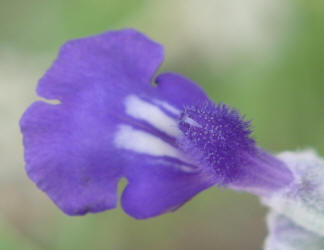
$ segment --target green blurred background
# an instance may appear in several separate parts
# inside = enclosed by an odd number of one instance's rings
[[[176,249],[261,250],[266,231],[264,216],[266,211],[252,195],[212,188],[202,193],[176,212],[149,220],[137,221],[127,216],[120,209],[83,217],[68,217],[58,210],[44,194],[39,191],[25,176],[21,140],[17,121],[27,106],[37,98],[34,92],[37,81],[55,57],[58,49],[66,40],[98,33],[111,29],[130,27],[137,28],[165,46],[166,60],[160,71],[174,71],[185,75],[200,84],[214,101],[221,101],[237,108],[253,120],[254,136],[261,146],[274,153],[287,150],[295,150],[312,147],[324,156],[324,1],[318,0],[292,1],[286,0],[167,0],[161,1],[137,0],[51,0],[0,0],[0,184],[0,249],[9,250],[22,249],[37,250],[104,249],[113,250]]]

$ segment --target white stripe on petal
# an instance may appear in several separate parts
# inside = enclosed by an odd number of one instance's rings
[[[155,98],[154,102],[175,115],[180,115],[181,112],[173,106],[163,101],[156,99]]]
[[[184,117],[182,119],[185,123],[190,124],[192,126],[202,128],[202,127],[199,123],[192,119],[186,114],[184,114]]]
[[[175,148],[170,145],[159,138],[152,135],[143,131],[134,129],[130,126],[126,125],[120,125],[117,132],[115,136],[114,142],[117,147],[133,151],[137,153],[141,153],[148,154],[154,156],[167,156],[179,158],[179,151]]]
[[[125,102],[126,108],[126,113],[131,116],[135,118],[143,120],[149,123],[156,128],[172,136],[178,136],[180,132],[178,128],[176,120],[173,119],[166,114],[158,107],[150,103],[144,101],[134,95],[126,96]]]

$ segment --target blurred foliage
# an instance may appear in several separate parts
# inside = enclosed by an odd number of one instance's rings
[[[37,247],[29,242],[13,228],[12,227],[9,223],[4,220],[2,216],[0,216],[0,249],[3,250],[32,250],[38,250],[38,247]]]
[[[5,82],[0,74],[0,91],[5,91],[9,96],[7,106],[14,118],[19,117],[26,107],[27,100],[33,101],[31,94],[41,73],[54,59],[60,45],[69,39],[99,33],[105,30],[126,27],[135,27],[165,45],[166,59],[160,71],[175,71],[187,76],[200,84],[215,101],[221,101],[239,109],[248,119],[252,119],[255,129],[254,136],[262,147],[275,152],[310,147],[314,148],[324,155],[324,97],[324,2],[319,0],[298,1],[288,0],[291,16],[287,20],[287,29],[280,36],[278,43],[267,53],[259,53],[256,47],[256,55],[245,53],[235,54],[230,61],[213,51],[203,52],[205,48],[203,42],[212,37],[199,37],[202,43],[194,44],[195,30],[190,33],[190,23],[184,24],[185,18],[179,14],[189,6],[186,1],[109,0],[58,0],[54,1],[42,0],[0,0],[0,65],[7,63],[1,53],[14,53],[11,74],[16,81],[8,82],[4,90]],[[230,191],[211,189],[204,192],[175,213],[145,221],[136,221],[126,216],[120,209],[100,214],[71,218],[64,215],[40,192],[26,178],[21,166],[12,166],[18,162],[13,160],[13,165],[5,165],[4,168],[20,169],[16,174],[20,183],[13,182],[0,183],[0,193],[6,202],[0,202],[0,209],[7,220],[0,220],[0,249],[47,249],[51,250],[70,249],[205,249],[260,249],[265,233],[263,218],[265,211],[259,206],[256,198],[246,194],[237,194]],[[34,73],[28,69],[34,82],[30,83],[22,70],[31,58],[44,56]],[[15,133],[9,135],[7,142],[16,143],[17,152],[13,152],[22,162],[21,141],[17,128]],[[26,91],[25,98],[17,95],[17,91]],[[17,124],[17,119],[8,121],[10,127]],[[272,26],[275,34],[277,20],[273,20]],[[192,13],[197,12],[201,9],[194,9]],[[279,0],[278,10],[282,7]],[[15,84],[19,87],[10,89]]]
[[[0,37],[2,42],[29,50],[44,51],[51,49],[56,51],[58,46],[64,43],[66,40],[74,38],[102,32],[108,29],[118,28],[118,23],[122,21],[127,15],[127,18],[143,5],[144,0],[122,0],[124,1],[112,0],[107,1],[101,0],[72,0],[66,1],[62,0],[50,1],[39,0],[25,1],[11,1],[1,0],[0,16],[1,30]]]

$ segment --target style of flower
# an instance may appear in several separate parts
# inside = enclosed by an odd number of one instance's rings
[[[214,185],[252,193],[266,197],[289,184],[293,178],[291,172],[282,162],[256,146],[251,134],[249,123],[242,118],[237,111],[223,104],[214,104],[199,86],[187,79],[174,73],[166,73],[158,75],[152,84],[153,77],[163,59],[163,50],[161,46],[135,30],[110,31],[99,35],[67,42],[61,49],[57,58],[51,67],[40,80],[37,90],[38,95],[49,100],[58,100],[60,104],[53,104],[38,100],[30,106],[22,117],[20,124],[24,139],[26,170],[29,176],[56,204],[64,212],[70,215],[80,215],[90,212],[98,212],[116,207],[117,199],[117,186],[121,178],[126,178],[128,183],[121,197],[121,204],[126,213],[138,219],[148,218],[175,210],[198,193]]]

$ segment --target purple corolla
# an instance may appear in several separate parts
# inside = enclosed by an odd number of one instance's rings
[[[117,186],[122,177],[127,179],[127,185],[121,196],[121,204],[126,213],[136,218],[147,218],[175,210],[198,193],[214,185],[232,189],[246,191],[263,196],[268,196],[290,183],[293,177],[284,163],[257,147],[251,137],[249,123],[242,118],[237,111],[223,104],[214,104],[199,86],[187,79],[174,73],[163,73],[152,79],[163,59],[163,47],[135,30],[126,29],[119,31],[111,31],[98,35],[67,42],[61,49],[57,58],[44,76],[40,79],[37,91],[38,95],[49,100],[58,100],[60,104],[53,104],[38,100],[30,106],[22,117],[20,124],[24,139],[26,170],[30,178],[68,215],[80,215],[115,208],[117,201]]]

